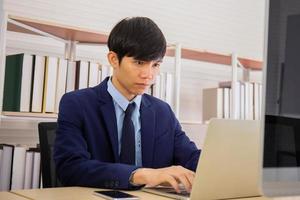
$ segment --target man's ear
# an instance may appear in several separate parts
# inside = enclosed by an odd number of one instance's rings
[[[109,51],[108,55],[107,53],[107,58],[110,64],[114,69],[119,66],[119,61],[118,57],[116,53],[112,51]]]

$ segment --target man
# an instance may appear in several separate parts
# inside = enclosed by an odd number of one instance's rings
[[[62,183],[69,186],[73,185],[122,189],[134,189],[144,185],[154,186],[161,184],[169,184],[179,192],[179,183],[183,184],[187,190],[191,190],[193,179],[200,153],[193,142],[186,136],[168,104],[156,98],[143,93],[151,86],[157,74],[166,51],[166,39],[156,24],[148,18],[142,17],[125,18],[117,24],[110,33],[108,41],[109,52],[107,56],[109,62],[113,68],[113,76],[106,79],[96,87],[79,90],[65,94],[61,100],[58,119],[58,127],[54,150],[54,158],[58,176]]]

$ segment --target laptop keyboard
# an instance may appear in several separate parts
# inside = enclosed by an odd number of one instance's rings
[[[175,189],[168,187],[156,187],[158,188],[154,188],[159,191],[164,192],[171,194],[179,195],[185,197],[189,197],[190,195],[191,194],[184,189],[185,188],[180,188],[180,193],[177,193],[175,190]]]
[[[186,197],[189,197],[190,195],[190,193],[186,191],[182,191],[179,193],[178,193],[175,191],[170,191],[166,193],[174,194]]]

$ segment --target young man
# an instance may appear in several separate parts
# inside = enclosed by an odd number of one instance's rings
[[[179,192],[179,183],[183,184],[187,190],[191,190],[193,179],[200,153],[193,142],[186,136],[168,104],[156,98],[143,93],[151,86],[155,79],[166,51],[166,41],[163,34],[156,24],[148,18],[142,17],[125,18],[117,24],[110,33],[108,41],[109,52],[107,58],[114,70],[112,77],[107,78],[96,87],[79,90],[65,94],[61,100],[58,121],[58,126],[54,152],[57,174],[62,183],[67,186],[77,185],[82,186],[127,189],[134,189],[144,185],[154,186],[161,184],[169,184]]]

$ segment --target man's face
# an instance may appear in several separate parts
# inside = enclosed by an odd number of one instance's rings
[[[124,56],[119,64],[117,56],[114,52],[110,52],[108,56],[110,62],[114,69],[112,81],[115,87],[129,100],[133,99],[137,95],[143,94],[153,83],[157,74],[159,73],[160,65],[162,61],[161,60],[151,61],[145,61],[137,60],[131,57]]]

